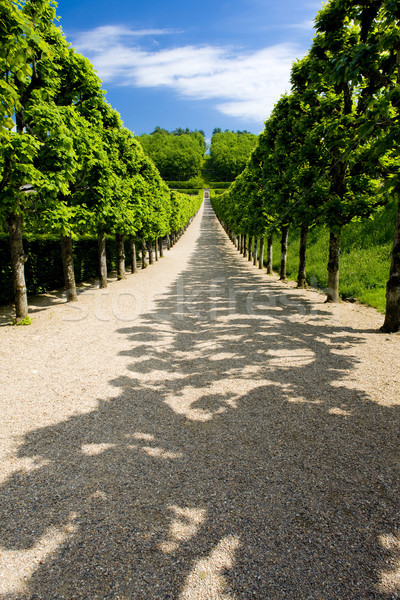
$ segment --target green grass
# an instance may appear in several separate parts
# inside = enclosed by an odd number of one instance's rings
[[[392,250],[394,229],[397,206],[394,201],[372,219],[351,223],[343,228],[341,240],[340,273],[340,292],[343,299],[354,298],[365,304],[369,305],[384,313],[386,284],[388,279]],[[307,280],[309,285],[322,289],[327,287],[327,270],[329,235],[328,229],[322,227],[315,227],[309,233],[307,253]],[[289,235],[287,274],[289,279],[297,279],[299,240],[299,231],[290,230]],[[275,271],[279,273],[280,263],[280,242],[277,235],[273,247],[274,254],[273,267]]]
[[[11,322],[10,325],[23,326],[27,326],[31,324],[33,320],[30,316],[28,316],[23,319],[18,320],[16,319]]]

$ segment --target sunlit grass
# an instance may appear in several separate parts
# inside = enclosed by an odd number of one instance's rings
[[[352,223],[344,227],[341,238],[340,277],[340,292],[343,299],[353,298],[371,306],[382,312],[385,312],[385,295],[390,266],[396,210],[396,203],[391,203],[386,209],[376,215],[375,218]],[[327,271],[329,236],[329,231],[324,227],[314,227],[309,234],[307,253],[307,280],[310,285],[324,290],[327,286],[328,276]],[[289,279],[297,279],[299,240],[299,231],[292,229],[289,234],[287,273]],[[274,253],[273,266],[275,271],[279,273],[280,263],[280,242],[278,234],[274,242]]]

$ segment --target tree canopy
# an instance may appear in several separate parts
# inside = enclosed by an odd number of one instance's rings
[[[211,171],[210,175],[210,179],[217,181],[233,181],[244,169],[251,152],[255,146],[257,141],[257,136],[246,131],[228,131],[222,132],[219,128],[215,128],[211,139],[210,152],[210,159],[208,167]]]
[[[192,131],[188,129],[177,129],[171,132],[158,127],[150,134],[144,134],[137,137],[145,152],[153,161],[164,180],[185,181],[197,176],[200,174],[206,149],[206,145],[203,131]]]

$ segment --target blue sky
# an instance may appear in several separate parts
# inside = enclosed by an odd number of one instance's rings
[[[258,134],[263,128],[263,124],[280,95],[289,89],[290,68],[293,61],[305,55],[311,45],[313,34],[313,19],[322,5],[320,1],[306,0],[201,0],[150,0],[59,0],[57,13],[66,36],[76,49],[91,60],[103,82],[108,101],[119,111],[126,126],[137,134],[149,133],[158,125],[169,130],[179,127],[204,130],[209,139],[214,128],[248,130]]]

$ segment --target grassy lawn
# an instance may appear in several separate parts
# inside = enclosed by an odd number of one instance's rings
[[[351,223],[343,228],[341,244],[340,271],[340,293],[343,298],[356,298],[363,303],[370,305],[384,313],[385,308],[385,289],[388,278],[391,258],[396,210],[396,205],[394,201],[372,219]],[[310,285],[323,289],[327,286],[327,270],[329,235],[328,229],[322,227],[314,227],[309,234],[307,254],[307,280]],[[289,233],[288,260],[288,278],[297,279],[299,240],[299,230],[292,229]],[[280,243],[277,235],[273,247],[274,253],[273,266],[275,271],[279,273],[280,263]]]

